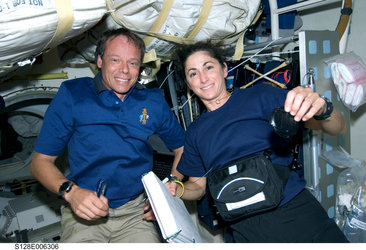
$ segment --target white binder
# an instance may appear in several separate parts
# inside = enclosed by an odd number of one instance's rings
[[[142,176],[142,181],[149,200],[153,211],[159,225],[164,240],[170,243],[201,243],[202,241],[197,228],[193,221],[184,204],[180,198],[171,195],[169,190],[155,174],[152,171]]]

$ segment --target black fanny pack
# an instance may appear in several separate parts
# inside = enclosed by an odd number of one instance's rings
[[[255,155],[233,162],[222,168],[214,171],[211,175],[207,177],[209,189],[221,217],[226,221],[233,221],[239,219],[277,207],[283,198],[283,194],[284,186],[286,181],[279,177],[275,168],[268,155]],[[286,171],[289,168],[283,167]]]

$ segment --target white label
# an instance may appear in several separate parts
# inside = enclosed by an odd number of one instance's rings
[[[245,200],[240,201],[238,202],[230,203],[226,203],[226,206],[228,210],[229,211],[243,207],[257,203],[265,200],[265,197],[263,192],[261,192]]]
[[[359,220],[355,218],[352,218],[350,222],[350,226],[351,225],[360,229],[365,230],[366,230],[366,223]]]
[[[232,165],[234,166],[231,166],[228,168],[229,172],[230,175],[234,174],[238,172],[237,167],[237,165]]]

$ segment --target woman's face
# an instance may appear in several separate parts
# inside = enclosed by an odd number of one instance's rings
[[[187,83],[189,87],[203,102],[207,106],[206,104],[218,99],[226,94],[226,85],[225,78],[228,72],[227,69],[227,65],[222,66],[217,59],[210,56],[208,52],[204,51],[198,51],[189,56],[186,61],[185,66],[185,74]]]

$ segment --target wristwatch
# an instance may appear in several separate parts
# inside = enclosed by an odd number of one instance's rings
[[[323,96],[319,96],[325,101],[326,105],[326,111],[322,114],[318,116],[314,116],[314,119],[317,120],[324,120],[330,117],[332,112],[333,112],[333,105],[331,101],[327,98]]]
[[[73,182],[69,180],[64,182],[60,185],[58,193],[61,198],[64,199],[65,192],[66,193],[67,193],[71,191],[72,187],[74,184],[74,182]]]
[[[168,182],[180,181],[181,180],[177,177],[173,175],[171,175],[166,178],[168,178]]]

